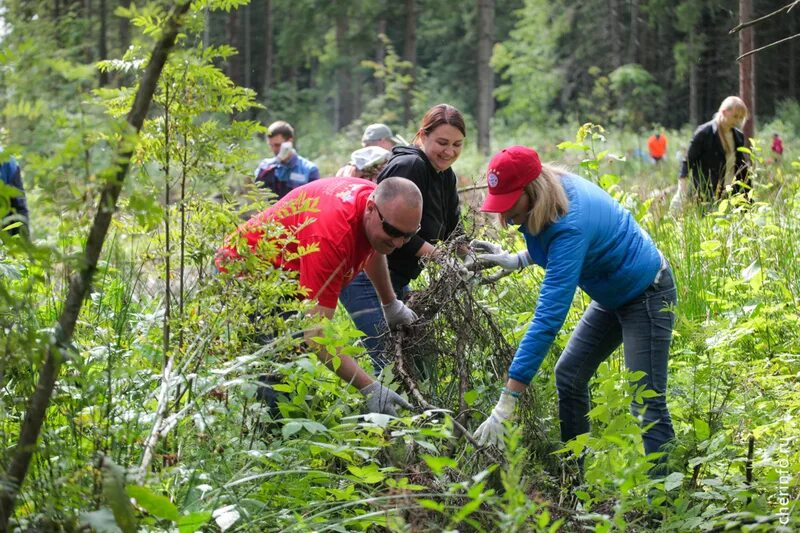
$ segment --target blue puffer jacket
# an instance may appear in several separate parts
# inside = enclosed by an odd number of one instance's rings
[[[568,212],[537,235],[531,235],[524,225],[520,227],[533,262],[545,268],[545,275],[533,319],[515,355],[509,371],[509,377],[526,384],[532,379],[562,326],[574,297],[575,289],[579,287],[604,308],[614,309],[629,302],[644,291],[653,281],[660,268],[661,256],[653,241],[639,226],[631,214],[601,188],[586,180],[574,175],[563,175],[562,182],[569,201]]]

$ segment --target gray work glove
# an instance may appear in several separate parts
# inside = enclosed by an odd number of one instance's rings
[[[392,328],[403,325],[408,325],[417,320],[418,316],[415,312],[405,305],[405,303],[398,299],[396,299],[391,302],[382,306],[386,321],[389,327]]]
[[[516,253],[508,253],[500,246],[486,241],[474,240],[470,244],[470,249],[474,252],[489,252],[487,253],[476,253],[475,257],[470,260],[468,267],[474,270],[478,270],[495,266],[499,266],[508,271],[513,271],[520,270],[530,265],[531,259],[527,249]]]
[[[499,401],[492,411],[489,417],[478,427],[473,436],[481,446],[490,445],[495,445],[501,448],[504,448],[504,422],[512,416],[518,399],[505,391],[501,395]]]
[[[396,405],[409,410],[413,410],[413,406],[392,390],[384,386],[378,381],[374,382],[359,390],[365,396],[367,409],[372,413],[380,413],[397,417]]]

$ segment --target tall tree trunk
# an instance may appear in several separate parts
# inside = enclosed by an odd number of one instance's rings
[[[99,10],[98,14],[99,18],[98,53],[98,59],[102,61],[108,59],[107,40],[107,0],[99,0]],[[98,81],[101,88],[108,84],[108,72],[101,70],[99,73],[99,77]]]
[[[242,13],[244,20],[243,47],[244,57],[243,63],[244,77],[244,86],[251,89],[251,73],[252,69],[251,58],[251,31],[250,20],[251,10],[249,4],[242,7]]]
[[[273,84],[274,78],[273,74],[274,70],[274,50],[273,46],[274,34],[274,30],[272,0],[264,0],[264,55],[265,59],[264,70],[264,76],[262,96],[266,97]]]
[[[404,35],[404,46],[403,59],[411,64],[411,68],[410,75],[412,80],[407,89],[404,100],[403,119],[405,124],[413,120],[412,111],[413,90],[416,78],[417,46],[417,5],[416,0],[405,0],[405,9],[406,17]]]
[[[611,65],[614,70],[622,65],[622,46],[620,30],[620,15],[619,0],[608,0],[608,33],[611,49]]]
[[[639,35],[638,31],[639,23],[639,0],[630,0],[630,20],[629,37],[626,62],[630,64],[633,63],[641,63],[638,56],[639,44]]]
[[[376,47],[374,59],[377,64],[381,65],[384,63],[386,55],[386,45],[384,41],[386,37],[387,25],[387,19],[385,15],[381,14],[377,22],[377,30],[378,39]],[[377,95],[382,95],[385,90],[385,83],[382,78],[374,77],[375,89]]]
[[[131,44],[130,31],[130,20],[126,17],[119,17],[119,28],[118,28],[120,40],[120,47],[123,52],[128,49],[129,45]],[[124,8],[129,8],[130,6],[131,0],[120,0],[120,6]]]
[[[336,40],[338,65],[336,69],[338,90],[336,96],[336,106],[334,126],[337,131],[353,121],[353,100],[352,77],[348,41],[349,25],[348,0],[337,0],[335,35]]]
[[[739,94],[749,111],[749,118],[744,127],[744,133],[746,138],[754,137],[755,133],[756,111],[755,70],[755,53],[740,60],[739,67]],[[739,31],[739,55],[752,51],[754,47],[754,26]],[[739,0],[739,22],[743,23],[752,19],[752,0]]]
[[[232,9],[228,15],[226,27],[226,32],[227,42],[237,48],[238,53],[228,58],[227,68],[227,74],[233,82],[241,86],[243,82],[242,67],[242,62],[241,31],[240,27],[241,25],[239,9]]]
[[[788,88],[788,96],[796,100],[800,99],[800,94],[798,94],[798,86],[797,82],[798,78],[798,71],[797,40],[795,39],[789,41],[788,60],[789,67],[788,70],[789,79]],[[790,32],[789,35],[796,35],[798,31],[797,17],[791,17],[789,21]]]
[[[493,91],[494,87],[494,73],[490,64],[494,40],[494,24],[495,0],[478,0],[478,63],[477,68],[478,88],[477,119],[478,137],[477,142],[480,152],[486,155],[490,155],[490,123],[494,109]]]
[[[689,121],[693,128],[697,126],[700,122],[699,113],[698,69],[699,70],[696,60],[692,60],[689,66]]]
[[[101,193],[96,214],[88,237],[80,270],[71,277],[67,297],[53,335],[54,339],[49,346],[40,370],[36,388],[31,397],[21,427],[17,444],[11,453],[11,459],[2,483],[3,489],[0,493],[0,532],[7,532],[19,490],[25,479],[41,430],[65,353],[69,351],[74,330],[84,301],[88,295],[92,278],[96,271],[99,258],[119,197],[135,146],[125,141],[119,146],[116,160],[119,164],[114,178],[107,181]],[[191,2],[187,1],[175,7],[165,21],[164,30],[154,48],[138,88],[136,96],[126,120],[138,134],[142,126],[164,65],[182,24],[182,17],[188,10]]]

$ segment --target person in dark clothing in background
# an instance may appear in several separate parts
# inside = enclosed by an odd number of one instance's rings
[[[19,164],[13,157],[3,154],[3,149],[0,145],[0,182],[7,186],[14,187],[19,192],[13,195],[0,193],[0,228],[5,229],[10,235],[29,236],[29,212]],[[3,200],[7,198],[8,204]]]
[[[453,106],[446,104],[438,104],[427,111],[410,146],[397,146],[393,148],[391,158],[378,176],[378,183],[389,177],[403,177],[415,182],[423,195],[423,209],[420,231],[404,245],[387,257],[392,285],[399,298],[404,299],[408,294],[410,281],[418,277],[422,270],[420,257],[433,257],[437,255],[436,243],[448,239],[456,230],[460,222],[457,178],[451,167],[460,155],[466,134],[465,124],[461,113]],[[377,295],[368,278],[359,273],[341,293],[340,300],[353,319],[356,325],[366,336],[365,345],[372,359],[376,373],[380,371],[386,363],[385,352],[380,336],[387,329]]]
[[[747,171],[748,161],[745,153],[738,149],[746,145],[746,139],[740,129],[748,117],[748,110],[743,101],[737,96],[730,96],[724,99],[713,119],[697,128],[690,143],[686,159],[682,162],[678,183],[678,190],[672,201],[671,208],[679,208],[690,195],[688,178],[691,173],[694,194],[702,203],[722,199],[726,184],[732,184],[732,194],[740,194],[750,192],[751,184]]]

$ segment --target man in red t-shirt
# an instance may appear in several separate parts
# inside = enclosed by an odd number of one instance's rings
[[[217,254],[216,263],[219,269],[226,272],[226,266],[242,257],[241,252],[255,252],[267,226],[278,223],[294,237],[273,261],[276,267],[298,271],[300,285],[305,289],[307,298],[316,302],[310,313],[329,318],[333,317],[340,292],[360,270],[365,270],[380,297],[388,326],[408,324],[416,320],[416,316],[395,294],[389,278],[386,255],[405,244],[419,229],[422,211],[422,197],[415,183],[403,178],[388,178],[379,185],[359,178],[327,178],[296,188],[271,207],[256,215],[239,227]],[[367,398],[367,406],[370,411],[396,415],[395,405],[412,408],[404,399],[371,377],[349,356],[339,354],[340,365],[334,369],[339,377],[357,387]],[[317,347],[320,359],[332,369],[332,358],[323,347],[313,342],[313,337],[321,335],[321,328],[315,328],[304,333],[306,343]],[[318,250],[296,257],[298,247],[306,247],[315,245]]]

